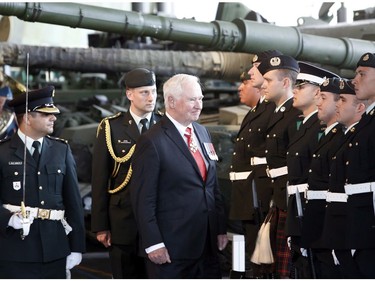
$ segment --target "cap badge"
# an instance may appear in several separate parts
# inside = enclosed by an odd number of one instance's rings
[[[343,80],[340,80],[339,88],[342,90],[342,88],[343,90],[345,85]]]
[[[253,63],[257,61],[258,60],[258,56],[256,55],[254,55],[252,61]]]
[[[369,54],[366,54],[363,58],[362,60],[364,61],[368,61],[369,59]]]
[[[326,79],[323,83],[322,85],[325,87],[329,85],[329,79]]]
[[[281,62],[281,61],[279,57],[274,57],[270,59],[270,65],[273,66],[279,66]]]

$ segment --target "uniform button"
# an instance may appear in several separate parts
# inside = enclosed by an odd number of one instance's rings
[[[121,140],[118,140],[118,143],[121,143]]]
[[[233,152],[233,155],[236,155],[236,152]]]
[[[309,169],[309,173],[313,172],[312,171],[312,169]]]
[[[41,205],[44,205],[44,201],[41,201]]]
[[[288,155],[289,155],[289,152],[285,153]]]
[[[249,149],[250,145],[250,144],[248,144],[247,146]]]
[[[41,186],[39,186],[39,190],[42,190],[44,188]]]
[[[237,138],[236,141],[239,141],[239,138]]]
[[[37,173],[39,176],[41,174],[39,170]]]
[[[336,158],[336,156],[332,157],[333,160],[337,159]]]
[[[231,170],[233,167],[233,165],[230,165]]]
[[[352,143],[349,143],[349,147],[352,147]]]
[[[313,154],[313,158],[317,157],[315,156],[317,155]]]
[[[274,183],[274,180],[272,178],[271,183]]]
[[[268,150],[265,150],[265,153],[268,153]]]
[[[258,132],[262,131],[261,130],[261,128],[258,128]]]
[[[298,156],[299,154],[297,151],[295,155]]]
[[[56,171],[59,173],[61,173],[61,170],[59,169]]]
[[[267,138],[269,138],[269,135],[267,135]]]
[[[329,177],[331,177],[331,173],[329,173]]]
[[[241,140],[243,140],[243,137],[241,137]]]
[[[14,175],[18,175],[18,172],[14,172]]]
[[[125,153],[125,150],[122,150],[122,153]]]
[[[349,165],[349,161],[346,161],[346,165]]]

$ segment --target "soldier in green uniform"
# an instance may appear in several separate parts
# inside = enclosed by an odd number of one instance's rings
[[[98,126],[96,140],[93,153],[92,188],[92,213],[91,230],[96,233],[97,240],[109,249],[112,272],[114,278],[146,278],[143,259],[137,256],[138,238],[138,232],[131,205],[128,187],[132,174],[131,161],[137,140],[141,133],[157,122],[161,116],[154,113],[157,94],[155,74],[147,69],[137,68],[125,74],[120,81],[121,86],[126,88],[126,95],[131,104],[128,112],[118,114],[103,119]]]
[[[59,109],[54,106],[52,97],[55,90],[52,85],[45,88],[28,92],[28,103],[26,103],[26,94],[19,95],[8,103],[14,108],[19,126],[18,131],[10,138],[0,141],[0,278],[33,279],[64,279],[70,274],[69,270],[81,262],[82,254],[85,250],[85,234],[82,201],[79,192],[75,161],[69,146],[66,141],[50,137]]]

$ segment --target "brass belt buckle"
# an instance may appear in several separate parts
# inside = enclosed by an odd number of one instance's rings
[[[48,219],[50,216],[50,210],[46,209],[39,209],[38,212],[38,218],[43,219],[41,220]]]

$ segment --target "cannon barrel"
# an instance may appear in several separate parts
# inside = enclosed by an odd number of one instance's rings
[[[221,21],[203,22],[187,19],[181,19],[152,15],[75,3],[32,3],[2,2],[0,6],[0,15],[16,16],[20,19],[32,22],[40,22],[68,26],[74,28],[82,28],[127,35],[148,36],[163,40],[170,40],[183,43],[197,44],[205,46],[211,50],[255,53],[269,49],[277,49],[298,59],[346,69],[354,69],[359,58],[364,52],[375,52],[374,42],[349,38],[333,38],[301,33],[297,27],[283,27],[241,19],[236,19],[231,22]]]
[[[185,73],[195,75],[202,78],[221,79],[232,81],[238,81],[241,72],[247,69],[252,58],[252,55],[245,53],[219,52],[204,52],[141,50],[100,48],[75,48],[22,45],[5,43],[0,43],[0,65],[21,66],[26,66],[26,54],[29,54],[29,66],[32,68],[45,68],[57,70],[64,70],[82,72],[126,72],[140,65],[153,70],[157,75],[168,76],[172,73]]]

